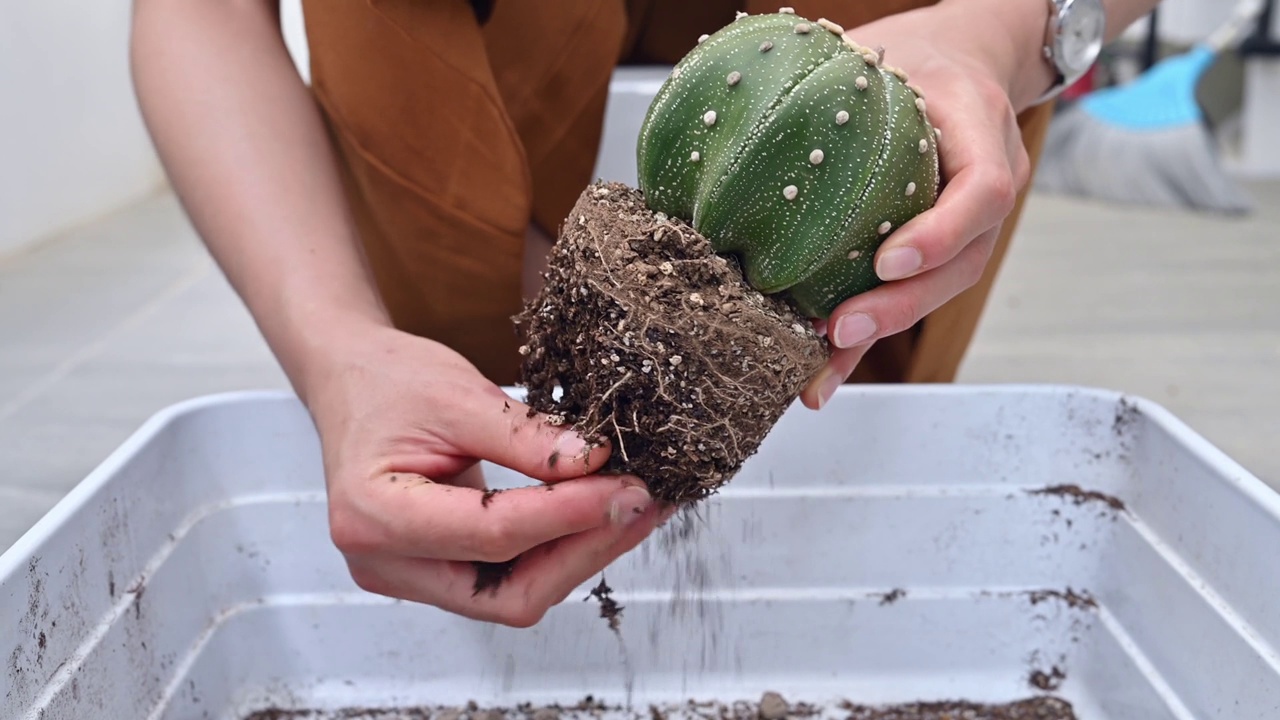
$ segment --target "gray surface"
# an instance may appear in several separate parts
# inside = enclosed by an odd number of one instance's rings
[[[1033,198],[963,372],[962,382],[1048,382],[1092,385],[1131,392],[1159,401],[1264,480],[1280,487],[1280,458],[1270,451],[1280,425],[1280,246],[1280,183],[1251,186],[1260,211],[1246,220],[1122,208],[1042,196]],[[173,198],[165,194],[0,263],[0,517],[0,548],[6,548],[152,413],[169,404],[203,393],[287,385],[248,315],[208,257]]]
[[[959,379],[966,382],[1053,382],[1099,386],[1144,396],[1163,405],[1270,485],[1280,488],[1280,458],[1273,452],[1280,424],[1280,183],[1250,185],[1258,210],[1245,219],[1164,211],[1140,210],[1045,196],[1033,197]]]

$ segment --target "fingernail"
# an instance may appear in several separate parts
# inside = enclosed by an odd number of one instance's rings
[[[832,397],[843,382],[843,378],[833,371],[828,370],[819,387],[819,392],[818,409],[822,409]]]
[[[629,525],[641,516],[653,501],[646,488],[635,485],[628,485],[612,493],[610,500],[608,515],[611,524],[620,525]]]
[[[918,250],[912,247],[898,247],[885,252],[877,264],[877,273],[882,280],[889,281],[899,279],[910,275],[918,270],[922,264],[922,257]]]
[[[862,343],[871,338],[877,330],[876,322],[868,315],[864,313],[855,313],[850,315],[843,316],[837,319],[834,332],[834,343],[839,348],[849,348]]]
[[[588,451],[588,447],[586,442],[580,435],[573,431],[565,431],[559,435],[555,443],[554,449],[556,456],[560,458],[575,459],[584,457]]]

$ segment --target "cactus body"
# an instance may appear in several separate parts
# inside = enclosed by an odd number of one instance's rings
[[[640,187],[650,208],[690,222],[720,252],[740,256],[749,284],[764,293],[788,292],[800,311],[814,318],[826,318],[841,301],[880,284],[873,265],[875,250],[893,231],[935,203],[939,185],[937,137],[925,114],[925,104],[900,71],[885,67],[875,53],[842,39],[838,26],[784,12],[740,18],[707,38],[679,62],[654,99],[642,126],[637,151]]]

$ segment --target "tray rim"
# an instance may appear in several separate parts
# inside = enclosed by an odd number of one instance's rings
[[[836,402],[851,396],[894,396],[915,397],[927,395],[976,396],[1076,395],[1104,402],[1127,402],[1138,410],[1146,422],[1152,423],[1180,443],[1183,449],[1205,465],[1215,469],[1216,479],[1237,491],[1280,524],[1280,489],[1273,488],[1228,455],[1161,404],[1143,396],[1089,385],[1044,383],[920,383],[903,385],[844,385],[838,388]],[[76,511],[111,482],[119,470],[169,427],[186,417],[211,408],[254,403],[290,403],[306,412],[295,393],[282,389],[248,389],[206,394],[168,405],[153,413],[8,548],[0,556],[0,585],[17,575],[42,544],[67,524]],[[504,385],[504,392],[518,400],[524,390]]]

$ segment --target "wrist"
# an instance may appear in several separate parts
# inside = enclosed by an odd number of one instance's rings
[[[330,292],[298,292],[281,299],[283,311],[273,332],[265,334],[298,396],[306,405],[317,394],[317,390],[331,383],[341,372],[342,367],[349,366],[355,353],[366,348],[376,339],[395,329],[385,309],[375,299],[364,294]]]
[[[1056,75],[1043,53],[1046,29],[1050,16],[1050,6],[1048,0],[940,0],[938,8],[953,15],[948,25],[961,28],[967,36],[974,56],[1006,91],[1015,112],[1020,112],[1031,106],[1053,85]]]

